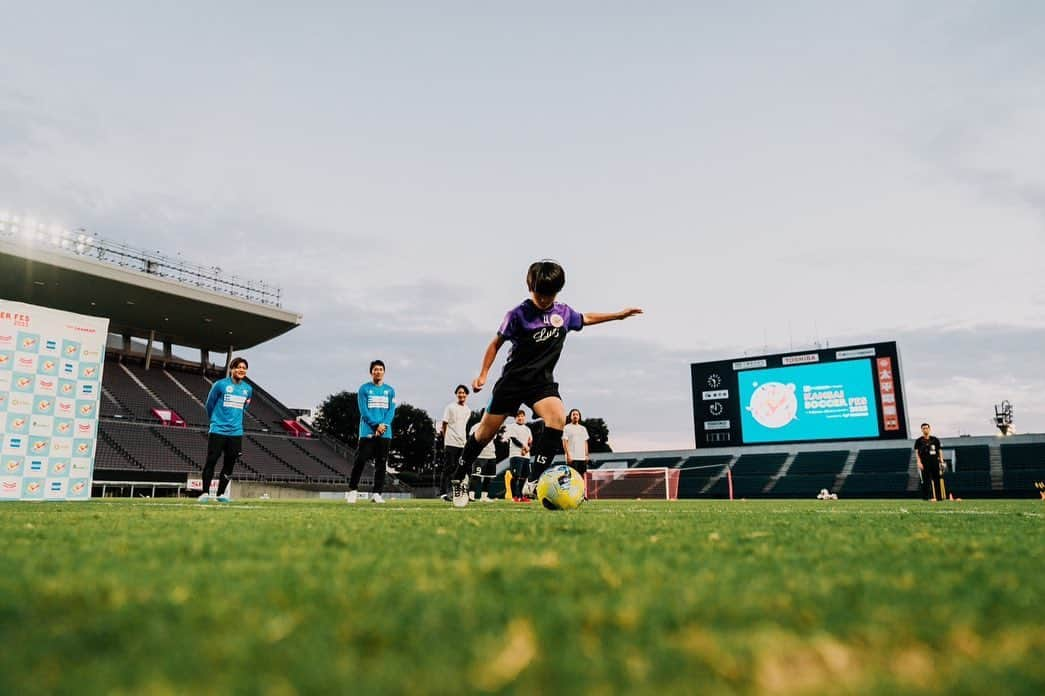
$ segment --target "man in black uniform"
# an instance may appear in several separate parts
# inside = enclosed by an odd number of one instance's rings
[[[942,487],[941,469],[944,461],[940,440],[931,434],[931,429],[929,423],[921,423],[922,436],[915,441],[914,448],[917,458],[918,468],[922,478],[923,496],[925,500],[941,500],[945,498]]]

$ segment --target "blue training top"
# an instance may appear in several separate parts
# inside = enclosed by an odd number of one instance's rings
[[[245,380],[237,383],[230,378],[224,378],[214,383],[207,399],[206,408],[210,421],[209,432],[227,436],[241,436],[243,432],[243,414],[250,402],[253,389]]]
[[[394,388],[386,384],[377,385],[372,382],[362,384],[358,391],[357,397],[360,414],[359,437],[361,438],[373,436],[378,425],[383,423],[387,426],[382,438],[391,439],[392,435],[391,428],[395,410],[395,392]]]

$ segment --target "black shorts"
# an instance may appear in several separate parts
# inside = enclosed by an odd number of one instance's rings
[[[477,459],[472,466],[472,475],[478,477],[493,477],[495,474],[497,461],[494,459]]]
[[[561,398],[558,388],[558,383],[554,382],[535,385],[531,384],[523,384],[513,381],[507,381],[502,378],[494,385],[486,412],[493,415],[506,416],[514,416],[518,412],[520,405],[525,404],[532,410],[534,404],[543,399],[551,397]]]

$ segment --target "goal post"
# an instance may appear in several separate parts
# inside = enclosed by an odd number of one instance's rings
[[[607,499],[618,499],[677,500],[680,470],[666,467],[639,468],[622,469],[591,469],[586,472],[587,497],[592,500]]]

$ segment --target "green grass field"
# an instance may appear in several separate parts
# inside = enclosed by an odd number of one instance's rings
[[[500,502],[458,511],[430,501],[349,506],[334,503],[240,502],[227,506],[143,500],[54,504],[11,503],[0,506],[0,694],[184,693],[844,693],[1045,693],[1045,503],[1031,500],[928,504],[921,501],[766,501],[594,502],[571,514]]]

